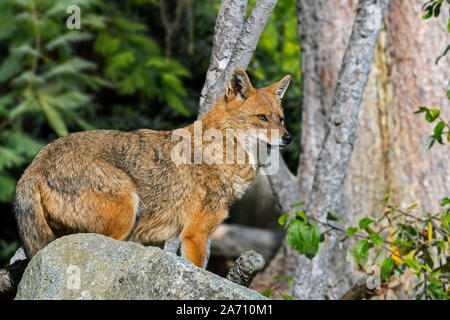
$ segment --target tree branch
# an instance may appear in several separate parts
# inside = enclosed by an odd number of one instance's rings
[[[204,95],[205,98],[199,109],[199,117],[200,117],[207,112],[225,90],[226,84],[232,73],[233,69],[239,66],[246,69],[253,55],[260,37],[269,18],[272,11],[278,0],[258,0],[253,7],[241,31],[233,48],[233,51],[228,63],[221,73],[217,80],[210,84],[205,82],[206,92]],[[232,19],[228,15],[225,19]],[[233,37],[229,38],[236,38],[236,33]]]

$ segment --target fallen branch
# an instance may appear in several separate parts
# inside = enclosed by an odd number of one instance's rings
[[[225,277],[229,280],[233,282],[243,286],[248,287],[250,283],[258,271],[262,270],[264,268],[265,264],[264,258],[258,253],[252,250],[242,253],[241,255],[236,261],[229,271],[228,275]]]
[[[17,260],[10,266],[5,269],[0,269],[0,300],[6,300],[13,299],[16,294],[18,285],[26,268],[28,264],[28,260]]]

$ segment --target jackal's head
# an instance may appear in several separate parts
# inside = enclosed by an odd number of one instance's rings
[[[287,75],[279,81],[267,87],[257,89],[253,88],[248,76],[243,68],[238,67],[234,70],[232,75],[228,82],[224,98],[224,107],[227,114],[226,120],[233,129],[239,129],[248,132],[255,132],[252,137],[260,142],[269,144],[269,146],[278,148],[286,146],[291,143],[292,137],[285,128],[285,119],[283,111],[281,107],[281,100],[290,82],[290,75]]]

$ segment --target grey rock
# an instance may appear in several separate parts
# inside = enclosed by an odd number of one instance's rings
[[[19,285],[16,299],[175,299],[266,299],[256,292],[194,266],[191,262],[155,247],[145,247],[137,243],[119,241],[97,234],[77,234],[60,238],[52,242],[36,254],[30,262]]]

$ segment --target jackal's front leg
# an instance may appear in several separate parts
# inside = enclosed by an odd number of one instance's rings
[[[204,263],[207,249],[208,238],[211,232],[212,228],[203,221],[199,221],[195,219],[185,226],[181,234],[182,246],[183,246],[182,250],[184,251],[185,258],[194,263],[198,267],[202,268]]]

